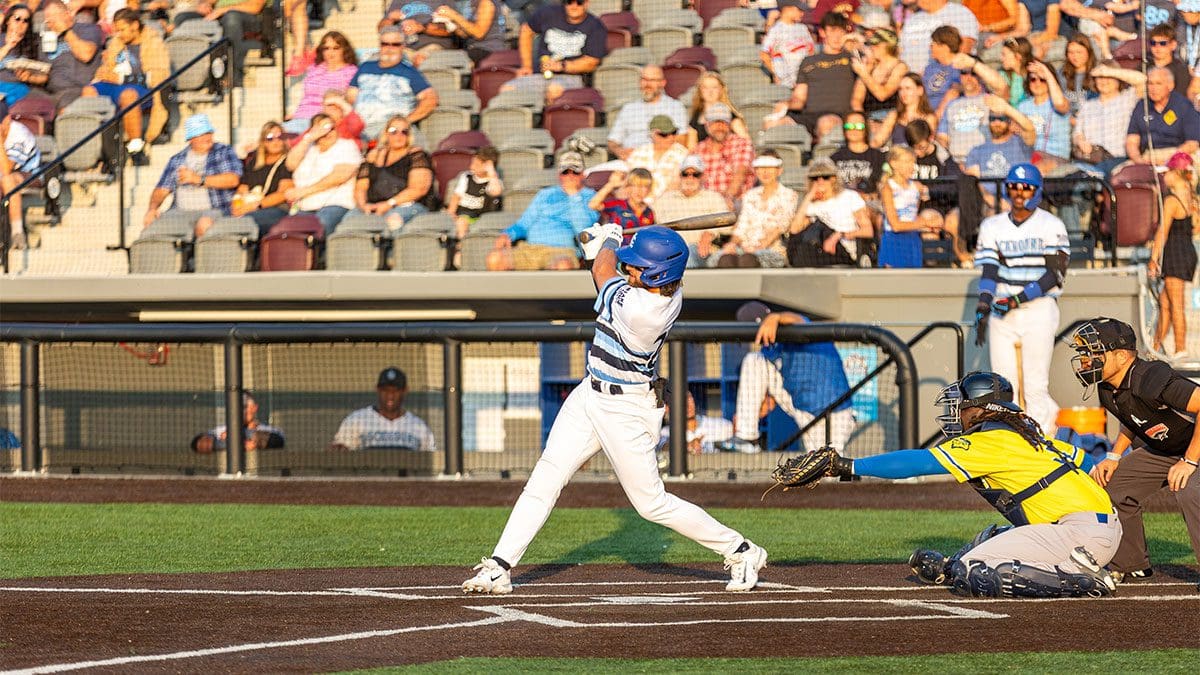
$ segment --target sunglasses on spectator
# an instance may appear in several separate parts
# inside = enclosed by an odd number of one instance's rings
[[[1007,122],[1008,118],[1002,115],[989,115],[989,122]]]
[[[1028,77],[1028,82],[1032,83],[1039,82],[1044,83],[1047,81],[1042,77],[1032,76]]]
[[[815,181],[827,180],[831,180],[835,177],[833,176],[815,176],[810,179],[810,180]]]
[[[407,135],[409,132],[409,128],[387,127],[387,134],[398,135]]]
[[[282,134],[278,133],[271,133],[264,136],[263,141],[271,141],[275,140],[282,139]]]
[[[845,123],[843,126],[844,130],[855,130],[862,131],[866,129],[866,123]]]
[[[1151,39],[1150,42],[1151,46],[1168,46],[1172,40],[1168,39]]]
[[[381,47],[403,47],[405,43],[401,42],[387,42],[381,41]]]
[[[676,130],[668,131],[654,130],[653,134],[660,137],[665,137],[676,136]]]
[[[10,18],[10,21],[15,22],[20,22],[27,23],[30,21],[30,17],[19,16],[14,16]]]
[[[565,6],[574,5],[581,5],[585,4],[587,0],[563,0],[562,4]]]
[[[703,175],[701,172],[693,171],[685,171],[681,173],[681,177],[692,178],[699,178]]]
[[[1006,189],[1015,192],[1031,192],[1035,191],[1035,186],[1024,183],[1014,182],[1006,183]]]
[[[571,169],[564,169],[559,172],[560,175],[572,175],[574,176],[581,175],[582,172]]]

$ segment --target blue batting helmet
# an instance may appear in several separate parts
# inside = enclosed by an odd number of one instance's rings
[[[1031,163],[1021,163],[1012,166],[1007,174],[1006,183],[1022,183],[1034,186],[1035,190],[1033,195],[1026,203],[1026,208],[1031,211],[1038,207],[1043,195],[1043,178],[1039,169]]]
[[[642,268],[641,280],[644,285],[650,288],[656,288],[682,279],[689,255],[689,249],[682,237],[675,231],[663,226],[650,226],[636,232],[627,245],[620,247],[616,254],[619,261],[627,265]]]

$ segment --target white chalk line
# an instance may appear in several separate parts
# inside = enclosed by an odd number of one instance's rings
[[[901,621],[962,619],[1008,619],[1007,615],[962,608],[938,607],[936,603],[928,603],[927,609],[941,610],[947,613],[898,616],[801,617],[751,617],[727,619],[694,619],[646,622],[580,622],[552,617],[516,609],[512,606],[474,606],[468,608],[493,613],[510,621],[526,621],[561,628],[651,628],[677,626],[689,626],[713,624],[760,624],[765,623],[776,624],[801,623]],[[925,602],[916,604],[924,607]]]
[[[382,637],[388,637],[406,633],[474,627],[509,622],[508,618],[497,616],[473,621],[424,626],[417,626],[386,630],[369,631],[281,641],[253,643],[167,653],[45,665],[25,669],[2,671],[0,675],[31,675],[37,673],[52,673],[83,669],[175,660],[212,656],[251,651],[341,642]]]

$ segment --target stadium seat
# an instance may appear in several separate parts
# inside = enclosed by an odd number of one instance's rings
[[[620,104],[640,97],[640,67],[633,65],[610,65],[606,64],[598,68],[594,76],[595,88],[601,92],[607,102],[615,104]]]
[[[131,245],[129,251],[129,270],[131,274],[173,274],[183,272],[187,267],[191,246],[194,236],[192,223],[189,218],[174,217],[178,214],[169,210],[143,230],[139,236]]]
[[[728,26],[746,26],[758,31],[765,30],[765,19],[758,9],[746,7],[733,7],[722,10],[712,19],[708,22],[707,27],[712,28]]]
[[[451,134],[442,139],[442,141],[436,145],[436,150],[448,150],[455,149],[461,151],[474,152],[480,148],[488,146],[492,144],[487,135],[480,131],[464,131]]]
[[[555,142],[547,130],[539,128],[517,130],[504,137],[497,147],[499,150],[514,149],[534,149],[546,154],[552,153]]]
[[[630,0],[630,9],[640,20],[643,26],[647,26],[659,20],[671,13],[681,11],[682,3],[678,0]]]
[[[195,20],[180,24],[165,41],[173,75],[182,66],[200,55],[223,37],[222,26],[217,22]],[[202,59],[177,78],[171,96],[177,102],[190,106],[220,102],[222,96],[212,74],[212,62],[219,58],[224,62],[222,68],[228,68],[229,58],[219,53]]]
[[[597,112],[593,107],[568,104],[556,104],[546,108],[543,112],[543,127],[549,131],[555,142],[555,148],[561,147],[562,142],[578,129],[595,126]]]
[[[401,231],[393,235],[390,262],[393,271],[423,272],[440,271],[446,269],[446,244],[448,236],[454,232],[454,219],[444,211],[419,215],[407,223]]]
[[[785,125],[763,130],[755,134],[753,128],[751,128],[752,137],[756,137],[756,145],[763,148],[780,146],[785,145],[796,148],[802,152],[810,152],[812,145],[812,137],[805,127],[797,125]]]
[[[521,130],[532,128],[534,115],[533,111],[524,107],[500,107],[491,105],[480,114],[480,129],[491,138],[501,139],[508,135]]]
[[[791,176],[804,176],[807,172],[804,162],[804,152],[799,145],[785,144],[764,144],[759,150],[764,150],[768,149],[773,150],[779,155],[783,162],[783,174]]]
[[[720,26],[708,28],[703,34],[703,45],[713,51],[719,63],[735,63],[746,59],[747,54],[753,59],[759,48],[756,44],[756,34],[754,29],[744,26]]]
[[[591,151],[583,154],[585,168],[593,166],[608,161],[609,155],[607,148],[608,127],[589,127],[576,130],[568,139],[559,150],[559,154],[565,151],[572,145],[571,140],[575,138],[586,138],[593,146]]]
[[[222,217],[215,219],[213,225],[194,244],[194,269],[196,273],[237,273],[248,272],[253,268],[256,248],[260,233],[258,225],[249,218]]]
[[[750,92],[764,89],[772,84],[770,78],[759,63],[742,63],[740,64],[727,64],[721,68],[721,74],[728,88],[731,100],[735,102],[744,101]]]
[[[320,263],[320,254],[324,239],[324,228],[316,217],[311,215],[295,215],[286,217],[276,224],[260,242],[259,256],[260,262],[259,267],[262,272],[279,271],[300,271],[316,269]]]
[[[519,51],[514,49],[493,52],[487,55],[476,64],[476,68],[486,68],[498,66],[517,68],[521,67],[521,60]]]
[[[736,8],[738,4],[738,0],[694,0],[694,6],[695,10],[699,15],[703,21],[706,29],[719,14],[728,9]]]
[[[558,183],[558,170],[555,168],[548,168],[537,172],[533,172],[519,177],[515,180],[511,186],[515,190],[532,190],[535,192],[543,187],[554,185]]]
[[[633,46],[635,47],[621,48],[613,50],[604,58],[601,67],[610,66],[625,65],[642,66],[657,62],[650,50],[642,46]]]
[[[654,62],[660,63],[675,50],[692,45],[693,34],[690,29],[678,26],[657,26],[646,30],[642,34],[642,45],[651,52]]]
[[[503,211],[514,214],[519,217],[526,209],[541,188],[518,188],[505,191],[503,202]]]
[[[461,172],[467,170],[476,148],[451,148],[436,150],[431,156],[435,181],[440,199],[445,200],[445,195],[451,181]]]
[[[506,211],[485,213],[473,224],[468,233],[459,243],[461,259],[459,269],[465,271],[483,271],[487,269],[486,260],[489,253],[494,250],[496,237],[506,228],[515,223],[520,214]]]
[[[517,76],[517,68],[512,66],[495,66],[485,67],[481,66],[472,72],[471,89],[475,91],[484,107],[488,105],[489,101],[498,93],[503,85]]]
[[[624,9],[624,0],[591,0],[588,11],[598,16],[602,16],[605,14],[622,12]]]
[[[1160,223],[1158,199],[1155,184],[1159,179],[1152,165],[1135,165],[1127,166],[1113,174],[1109,180],[1113,188],[1115,198],[1117,230],[1115,234],[1115,244],[1119,247],[1142,246],[1147,244],[1154,236]],[[1105,235],[1110,235],[1107,219],[1101,219],[1101,232]]]
[[[493,97],[487,107],[520,107],[527,108],[533,111],[538,111],[544,106],[544,98],[541,93],[534,91],[505,90]]]
[[[770,83],[769,79],[754,86],[738,89],[738,98],[733,98],[731,92],[731,99],[736,106],[742,106],[755,103],[764,103],[773,105],[780,101],[786,101],[790,99],[792,91],[789,87]]]
[[[705,46],[686,46],[676,50],[666,57],[663,62],[663,66],[682,65],[696,65],[708,70],[715,70],[718,66],[717,59],[712,49]]]
[[[620,48],[624,48],[633,46],[634,40],[634,34],[625,29],[615,28],[607,28],[606,47],[609,51]]]
[[[625,48],[633,46],[634,36],[640,36],[640,20],[631,12],[622,12],[603,13],[599,17],[609,33],[608,47],[610,52],[618,48]],[[620,41],[614,42],[614,36],[619,37]]]
[[[752,139],[758,139],[757,134],[762,131],[763,121],[764,117],[774,112],[774,104],[760,103],[751,104],[737,107],[737,111],[742,115],[744,119]]]
[[[545,153],[541,150],[525,147],[511,147],[499,150],[498,168],[501,177],[509,179],[527,174],[532,171],[541,171],[545,165]]]
[[[57,116],[55,122],[55,140],[58,147],[64,149],[72,148],[115,114],[116,108],[109,99],[102,97],[79,98],[67,106]],[[95,136],[82,147],[62,159],[66,170],[63,179],[69,182],[90,182],[94,181],[107,182],[113,179],[113,175],[93,172],[103,158],[103,143],[102,136]]]
[[[456,70],[447,68],[445,69],[422,69],[421,74],[435,91],[440,92],[458,90],[462,88],[463,82],[463,75]]]
[[[53,134],[53,125],[57,112],[57,107],[54,98],[32,91],[9,107],[9,112],[15,120],[22,121],[36,135],[42,135]]]
[[[469,110],[444,107],[440,107],[419,123],[420,129],[424,134],[429,144],[435,147],[446,137],[453,133],[471,130],[472,115]]]
[[[666,81],[665,90],[668,96],[681,100],[687,100],[684,94],[689,91],[706,71],[704,67],[699,65],[678,63],[662,67]]]
[[[372,271],[381,269],[385,261],[386,251],[391,241],[392,233],[388,231],[384,216],[353,211],[346,215],[332,234],[326,239],[325,263],[326,269],[342,271]]]
[[[423,73],[427,70],[449,69],[457,71],[463,75],[470,73],[474,66],[466,51],[457,49],[440,49],[428,53],[419,68]]]
[[[479,113],[481,105],[477,95],[471,89],[455,89],[457,90],[439,91],[439,108],[450,108],[467,110],[473,113]]]

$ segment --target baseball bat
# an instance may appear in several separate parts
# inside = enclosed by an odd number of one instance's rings
[[[1019,341],[1013,344],[1015,354],[1017,375],[1017,385],[1018,403],[1022,410],[1026,409],[1025,393],[1024,388],[1023,359],[1023,352],[1022,343]]]
[[[729,211],[690,217],[659,224],[670,229],[678,231],[686,231],[707,229],[730,226],[736,223],[737,214]],[[578,235],[578,241],[582,244],[588,243],[591,239],[590,233],[583,232]],[[641,226],[623,230],[624,234],[631,234],[648,226]]]

